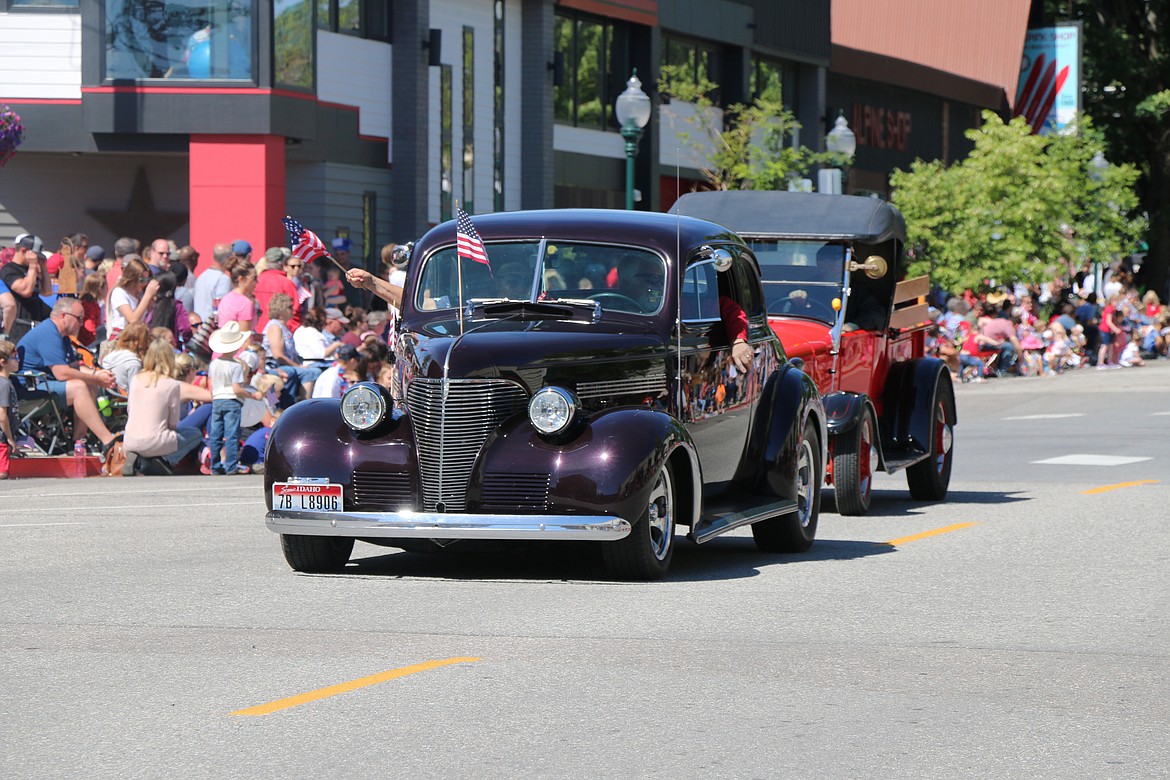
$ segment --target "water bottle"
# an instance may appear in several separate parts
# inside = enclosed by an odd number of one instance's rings
[[[86,477],[87,469],[87,465],[86,461],[87,455],[85,443],[85,439],[76,439],[73,452],[74,456],[74,471],[73,476],[76,478],[82,478]]]

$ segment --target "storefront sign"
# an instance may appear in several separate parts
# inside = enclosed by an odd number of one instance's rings
[[[855,134],[858,146],[868,146],[880,149],[890,149],[902,152],[907,151],[912,123],[911,112],[855,103],[852,109],[853,116],[850,125]]]
[[[1024,117],[1037,134],[1061,133],[1073,121],[1080,108],[1080,69],[1081,59],[1080,40],[1081,24],[1077,22],[1053,27],[1028,30],[1025,41],[1018,89],[1013,115]]]

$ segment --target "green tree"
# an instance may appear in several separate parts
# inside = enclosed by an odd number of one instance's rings
[[[905,216],[912,255],[909,274],[930,273],[935,281],[947,289],[981,288],[988,282],[1040,282],[1048,279],[1062,256],[1078,263],[1083,254],[1105,256],[1129,247],[1142,226],[1127,217],[1137,200],[1132,185],[1138,174],[1132,166],[1111,166],[1098,178],[1089,177],[1089,161],[1101,147],[1101,136],[1088,124],[1078,133],[1058,137],[1036,136],[1021,117],[1006,124],[993,112],[984,112],[982,126],[966,133],[975,145],[967,158],[948,167],[937,161],[916,161],[909,171],[895,171],[891,178],[895,202]]]
[[[1141,203],[1150,220],[1149,240],[1150,250],[1142,269],[1140,282],[1162,294],[1165,290],[1170,262],[1170,0],[1044,0],[1045,22],[1075,20],[1083,21],[1083,110],[1103,129],[1106,142],[1105,155],[1113,162],[1127,162],[1137,166],[1143,176],[1140,186]]]
[[[827,165],[841,166],[847,162],[838,155],[793,145],[792,139],[801,126],[792,113],[784,108],[778,83],[770,83],[751,104],[735,103],[720,111],[711,96],[717,92],[718,86],[700,75],[696,80],[693,67],[678,64],[662,66],[657,89],[672,100],[691,104],[696,112],[685,117],[686,127],[677,131],[680,141],[695,151],[705,161],[699,168],[701,174],[716,190],[768,190],[787,189],[789,182],[804,176],[816,166]],[[671,114],[670,106],[666,105],[661,110]]]

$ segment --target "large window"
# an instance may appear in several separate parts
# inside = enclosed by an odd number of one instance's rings
[[[504,133],[505,129],[504,54],[504,0],[494,0],[493,59],[494,64],[493,73],[493,211],[503,211],[505,207],[504,192]]]
[[[711,46],[678,38],[666,37],[664,41],[664,64],[681,70],[685,78],[689,78],[694,85],[701,85],[704,81],[713,83],[717,88],[722,82],[722,72],[720,67],[718,50]],[[710,96],[717,101],[717,93]]]
[[[390,41],[390,0],[315,0],[317,7],[317,25],[320,29],[384,41]]]
[[[791,110],[796,103],[798,97],[796,89],[796,70],[780,61],[762,58],[753,58],[750,77],[751,81],[749,87],[751,96],[756,99],[770,90],[779,90],[784,107]]]
[[[280,0],[274,4],[274,77],[277,85],[311,90],[314,85],[314,58],[312,10],[312,0]]]
[[[558,14],[555,21],[555,51],[559,62],[558,71],[563,74],[558,85],[554,87],[555,120],[577,126],[601,129],[613,129],[612,109],[616,94],[611,94],[610,81],[613,39],[613,24],[587,16]]]
[[[462,194],[464,201],[463,209],[469,213],[475,213],[474,199],[475,185],[475,78],[474,55],[474,27],[464,26],[462,32],[463,54],[462,83]]]
[[[106,61],[105,72],[107,79],[138,79],[249,80],[253,78],[253,0],[232,0],[217,2],[204,0],[105,0]]]

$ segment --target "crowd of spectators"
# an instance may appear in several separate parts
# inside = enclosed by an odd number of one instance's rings
[[[1087,266],[1077,273],[1057,274],[1047,285],[997,288],[978,296],[969,290],[946,298],[943,311],[937,311],[929,335],[929,349],[948,363],[955,380],[980,382],[992,377],[1056,375],[1071,369],[1092,367],[1101,370],[1143,366],[1147,361],[1170,356],[1170,313],[1153,290],[1142,292],[1134,285],[1133,272],[1124,264],[1107,273],[1100,293],[1096,289],[1096,279]]]
[[[271,247],[256,257],[246,239],[215,244],[209,265],[199,270],[200,251],[159,238],[146,247],[130,236],[115,240],[111,257],[80,233],[62,239],[59,251],[48,257],[39,238],[24,234],[0,253],[0,469],[0,479],[7,477],[7,458],[31,451],[33,442],[22,432],[19,400],[41,391],[53,394],[70,436],[121,474],[184,472],[227,475],[260,471],[268,431],[285,408],[308,398],[339,397],[353,382],[374,381],[389,386],[394,310],[364,272],[341,273],[349,264],[349,240],[334,239],[331,255],[306,264],[285,247]],[[404,262],[392,243],[383,249],[379,280],[401,272]]]

